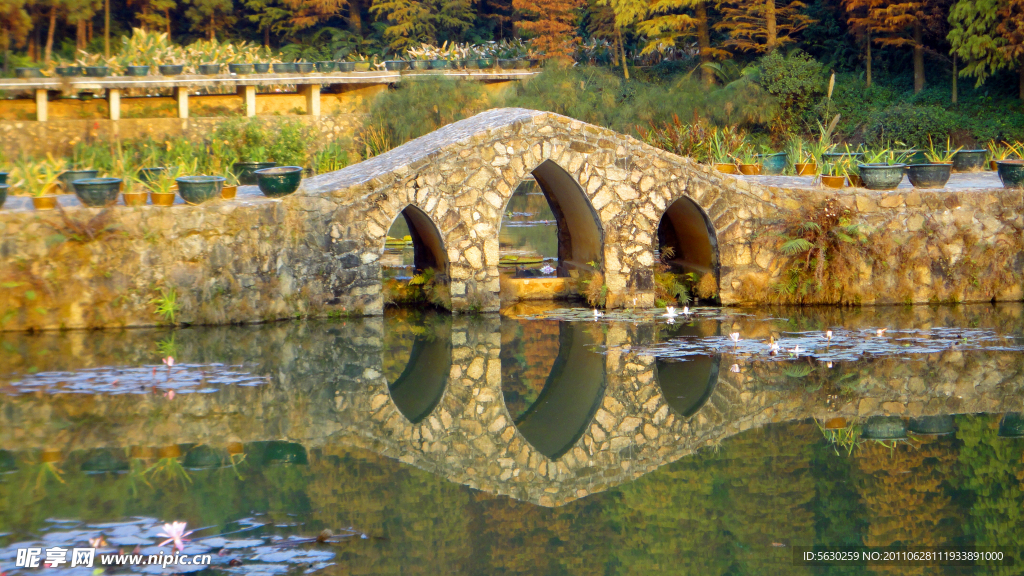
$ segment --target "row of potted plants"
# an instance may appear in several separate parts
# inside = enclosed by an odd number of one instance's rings
[[[806,144],[798,139],[790,151],[773,153],[768,152],[756,153],[751,146],[745,145],[734,153],[729,151],[717,156],[728,160],[714,164],[718,170],[727,173],[739,173],[748,175],[781,174],[787,169],[789,154],[795,154],[794,173],[799,176],[818,176],[821,164],[820,179],[823,186],[841,188],[848,185],[878,190],[896,189],[905,173],[912,185],[918,188],[943,188],[953,172],[977,172],[988,168],[998,173],[1004,187],[1011,188],[1024,187],[1024,143],[991,142],[987,149],[973,149],[953,148],[947,139],[946,147],[936,146],[932,141],[926,150],[898,150],[887,148],[864,150],[846,147],[841,151],[836,145],[824,148],[817,142]]]
[[[888,416],[880,415],[868,417],[862,424],[855,424],[842,417],[834,418],[818,423],[819,427],[829,441],[838,438],[837,432],[855,430],[865,440],[889,441],[906,439],[909,435],[920,436],[940,436],[952,434],[957,431],[956,420],[954,414],[941,414],[930,416],[922,416],[905,419],[896,415]],[[1009,412],[1004,414],[999,423],[998,436],[1006,438],[1024,438],[1024,415],[1020,412]]]
[[[24,159],[17,163],[13,173],[0,172],[0,208],[4,204],[9,189],[13,187],[21,190],[32,198],[33,206],[38,210],[56,209],[59,192],[73,192],[84,206],[99,207],[115,204],[120,195],[125,206],[143,206],[149,202],[156,206],[172,206],[179,195],[186,204],[199,204],[215,198],[234,199],[238,185],[258,185],[264,196],[276,198],[293,193],[301,182],[303,168],[296,166],[279,166],[273,162],[236,162],[227,176],[197,174],[197,160],[190,166],[180,166],[173,170],[163,167],[142,168],[133,173],[126,171],[115,177],[100,177],[97,170],[76,168],[67,170],[63,162],[48,155],[46,160],[34,161]]]

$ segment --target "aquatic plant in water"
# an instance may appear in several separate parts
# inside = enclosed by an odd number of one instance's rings
[[[176,522],[178,521],[163,525],[163,532],[157,534],[168,539],[157,545],[161,547],[173,542],[173,547],[179,551],[184,550],[184,542],[189,541],[186,537],[194,531],[186,531],[187,522]]]

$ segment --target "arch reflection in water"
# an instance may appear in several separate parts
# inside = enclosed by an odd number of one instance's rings
[[[503,398],[515,425],[524,438],[539,452],[552,459],[557,459],[574,446],[589,425],[601,403],[606,385],[605,357],[593,349],[602,341],[601,331],[594,324],[547,321],[522,321],[504,318],[502,322],[502,345],[501,354]]]
[[[443,397],[451,370],[452,356],[451,336],[452,316],[429,311],[395,310],[385,314],[385,325],[383,367],[391,398],[400,412],[412,423],[418,423],[430,414]]]
[[[663,395],[669,406],[683,417],[693,416],[706,404],[717,384],[720,365],[720,355],[707,355],[691,356],[684,359],[668,359],[658,358],[656,362],[656,376]],[[718,334],[720,329],[717,323],[701,322],[700,323],[677,325],[665,336],[672,337],[700,337]]]

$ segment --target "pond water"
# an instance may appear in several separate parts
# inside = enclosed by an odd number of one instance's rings
[[[1017,559],[1024,524],[1024,305],[847,309],[693,310],[690,316],[664,317],[664,311],[617,313],[595,319],[589,310],[520,309],[517,316],[454,316],[398,310],[381,318],[300,321],[250,326],[0,335],[0,572],[13,576],[35,571],[15,567],[18,548],[86,547],[91,539],[104,550],[156,554],[164,522],[183,521],[194,531],[184,553],[211,553],[211,572],[227,574],[866,574],[1023,574],[1024,565],[975,568],[946,566],[828,567],[793,565],[799,546],[998,546]],[[135,566],[116,573],[173,573],[185,567]],[[90,576],[92,569],[63,567],[54,572]]]

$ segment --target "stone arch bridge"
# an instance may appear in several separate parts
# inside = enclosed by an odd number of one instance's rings
[[[860,303],[1019,300],[1022,295],[1024,200],[1016,190],[918,190],[829,192],[819,188],[783,188],[761,181],[729,176],[618,133],[552,113],[521,109],[494,109],[453,124],[348,168],[306,179],[298,192],[282,199],[265,198],[254,188],[241,190],[235,200],[193,206],[114,208],[104,222],[89,224],[101,209],[71,208],[63,215],[7,207],[0,211],[0,330],[139,326],[166,323],[218,324],[253,322],[309,315],[379,314],[383,308],[381,262],[387,231],[397,218],[405,217],[414,238],[417,265],[437,268],[447,278],[454,310],[496,311],[499,307],[499,231],[508,201],[521,181],[535,179],[558,218],[559,276],[602,272],[610,306],[653,306],[656,250],[672,245],[675,265],[714,279],[722,304],[754,304],[771,300],[769,284],[785,274],[781,258],[753,240],[774,219],[835,197],[867,228],[884,232],[893,254],[861,259],[847,289]],[[983,261],[986,249],[1008,263],[1011,274],[983,274],[986,282],[961,282],[963,263]],[[157,310],[170,294],[177,310],[171,317]],[[89,225],[101,230],[95,241],[84,240]]]

